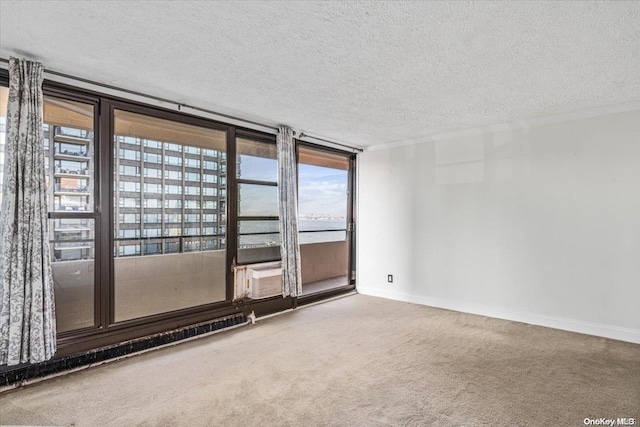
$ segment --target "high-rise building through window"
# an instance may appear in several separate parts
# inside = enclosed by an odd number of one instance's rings
[[[122,329],[128,338],[137,338],[137,325],[165,325],[170,328],[207,318],[203,313],[216,313],[235,304],[238,283],[234,283],[233,266],[279,261],[281,240],[279,228],[278,163],[274,136],[217,122],[52,85],[44,90],[42,149],[48,205],[48,233],[56,307],[57,333],[70,346],[85,346],[85,341]],[[307,294],[328,289],[326,281],[333,287],[349,283],[349,237],[351,160],[349,155],[302,144],[298,146],[298,176],[303,293]],[[0,84],[0,187],[4,177],[8,89]]]
[[[132,113],[116,112],[116,124],[120,131],[114,135],[114,176],[115,216],[114,233],[116,257],[152,255],[221,249],[225,249],[226,219],[225,205],[226,192],[226,152],[215,148],[204,148],[201,140],[193,145],[179,131],[165,130],[163,138],[152,139],[152,135],[145,136],[141,120],[131,122]],[[125,121],[138,124],[136,126],[126,126]]]
[[[223,301],[226,297],[226,258],[227,254],[226,189],[227,134],[225,130],[190,124],[149,115],[113,109],[113,196],[114,312],[114,320],[118,322]],[[145,304],[135,303],[144,300]]]

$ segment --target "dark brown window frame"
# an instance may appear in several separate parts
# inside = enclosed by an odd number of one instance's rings
[[[94,136],[94,190],[93,195],[94,205],[93,212],[79,212],[75,213],[57,212],[49,212],[48,217],[51,219],[74,218],[85,218],[94,220],[94,248],[95,252],[94,263],[94,325],[89,327],[63,332],[58,334],[58,338],[59,342],[67,337],[71,336],[97,333],[101,327],[103,314],[102,309],[103,296],[99,290],[101,286],[102,274],[102,257],[100,245],[102,234],[101,228],[102,224],[100,209],[100,194],[102,190],[100,187],[100,178],[101,168],[97,134],[99,114],[99,99],[93,96],[62,91],[56,89],[43,86],[43,95],[60,99],[85,103],[93,106],[94,110],[93,122]]]
[[[297,298],[295,302],[296,306],[308,304],[355,290],[356,289],[355,264],[355,245],[356,241],[355,226],[355,201],[356,177],[355,173],[356,159],[357,154],[330,147],[323,146],[306,141],[296,140],[296,165],[299,165],[299,148],[304,147],[323,152],[345,156],[349,160],[348,183],[347,227],[347,236],[349,260],[348,261],[348,284],[325,291],[304,296]]]
[[[45,79],[43,85],[43,94],[94,105],[94,152],[95,156],[94,209],[92,213],[82,214],[82,218],[95,218],[95,259],[94,326],[58,334],[58,350],[55,357],[58,358],[154,334],[168,331],[229,315],[254,312],[258,316],[294,308],[299,304],[309,303],[355,290],[355,277],[352,277],[351,258],[349,262],[349,285],[305,297],[295,298],[282,298],[278,296],[256,301],[233,301],[234,284],[231,270],[237,251],[237,226],[238,220],[236,162],[236,136],[274,143],[276,138],[273,134],[184,113]],[[227,131],[227,260],[226,299],[223,301],[120,322],[114,324],[113,249],[112,217],[113,213],[113,181],[111,173],[113,166],[113,112],[115,108],[203,127]],[[353,165],[349,171],[349,181],[350,195],[355,187],[355,153],[296,140],[298,145],[303,145],[330,152],[349,156]],[[0,68],[0,85],[9,86],[8,71]],[[349,225],[353,220],[352,216],[354,200],[352,195],[349,199]],[[75,216],[72,214],[64,214],[64,218]],[[52,218],[58,216],[52,212]]]
[[[251,131],[241,130],[236,133],[236,138],[241,138],[255,141],[260,143],[276,145],[276,139],[275,135],[264,134],[256,131]],[[239,221],[252,221],[273,220],[278,221],[280,216],[242,216],[237,213],[235,222],[236,240],[236,246],[239,235]],[[266,186],[273,186],[277,187],[277,182],[265,181],[261,181],[239,178],[236,175],[236,196],[234,206],[238,208],[239,203],[237,203],[240,184],[250,184]],[[281,260],[280,256],[277,257],[267,258],[245,262],[240,262],[236,256],[236,265],[247,265],[257,263],[273,262]],[[275,234],[273,233],[241,233],[244,235]],[[237,158],[234,158],[234,167],[236,166]]]

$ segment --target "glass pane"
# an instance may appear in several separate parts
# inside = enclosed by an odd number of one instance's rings
[[[299,213],[301,256],[301,271],[303,286],[303,295],[320,292],[348,284],[349,264],[349,246],[347,231],[348,204],[349,200],[348,183],[350,163],[349,156],[312,148],[301,146],[299,150],[298,179]]]
[[[277,153],[276,144],[250,140],[242,138],[237,138],[237,154],[238,158],[237,165],[237,177],[243,179],[273,182],[277,182]]]
[[[43,118],[44,124],[43,128],[45,163],[47,174],[47,182],[49,189],[50,210],[58,212],[72,211],[85,212],[93,211],[94,163],[93,105],[86,104],[48,96],[44,98]]]
[[[239,236],[238,248],[243,249],[261,247],[265,247],[280,246],[280,238],[279,234],[259,234],[257,235],[243,235]]]
[[[321,230],[339,230],[347,228],[348,184],[348,169],[349,165],[347,156],[311,149],[307,147],[300,147],[299,152],[300,162],[298,166],[298,187],[300,231]],[[329,239],[333,240],[337,234],[329,234],[320,233]]]
[[[116,110],[114,120],[114,183],[116,203],[114,209],[115,267],[115,318],[117,322],[220,301],[226,299],[226,250],[217,233],[224,234],[224,216],[220,210],[225,205],[226,185],[220,178],[223,173],[222,162],[226,161],[226,132]],[[143,200],[140,205],[129,200]]]
[[[94,277],[95,264],[94,219],[54,219],[49,221],[52,268],[56,306],[57,332],[62,332],[94,326]]]
[[[345,230],[347,226],[346,218],[331,218],[330,216],[324,217],[320,217],[312,215],[307,215],[299,220],[300,227],[299,232],[310,231],[315,231],[319,230],[323,231],[340,230]]]
[[[62,212],[92,212],[94,208],[93,196],[94,192],[94,105],[45,96],[43,108],[43,138],[45,177],[49,201],[49,211]],[[58,333],[94,326],[95,235],[93,218],[57,218],[49,221],[49,232],[56,307],[57,327]]]
[[[239,235],[238,240],[238,262],[242,264],[257,262],[276,259],[280,258],[280,244],[279,225],[278,221],[239,221],[238,224]],[[266,234],[246,234],[248,233],[268,233]]]
[[[238,248],[238,258],[237,260],[239,264],[248,264],[280,259],[281,256],[280,251],[280,246],[256,246],[258,247],[242,248]]]
[[[279,221],[239,221],[239,234],[256,233],[279,233]]]
[[[239,220],[238,225],[238,263],[244,264],[280,258],[280,242],[278,221],[255,221]],[[237,175],[239,179],[259,181],[277,184],[277,154],[276,145],[272,143],[242,138],[237,138]],[[267,185],[240,183],[238,187],[238,216],[278,216],[278,191],[276,185]],[[226,182],[226,177],[222,177],[223,182]],[[253,233],[268,233],[266,234],[251,234]]]
[[[346,231],[329,231],[325,232],[319,232],[307,233],[301,232],[299,235],[299,240],[300,244],[317,243],[338,241],[342,241],[346,240]]]
[[[243,216],[278,216],[278,189],[274,186],[247,184],[239,184],[239,192],[238,215]]]

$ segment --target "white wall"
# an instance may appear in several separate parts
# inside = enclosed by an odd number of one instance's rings
[[[640,109],[585,118],[554,118],[493,127],[402,146],[373,147],[359,157],[359,194],[358,291],[369,294],[619,339],[640,343]],[[394,284],[387,283],[387,274],[394,274]]]

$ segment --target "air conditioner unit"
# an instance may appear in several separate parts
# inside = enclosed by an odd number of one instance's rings
[[[248,297],[252,299],[260,299],[278,295],[282,295],[282,269],[279,263],[275,265],[271,263],[267,265],[256,265],[248,266],[246,272],[246,278],[249,288]]]

